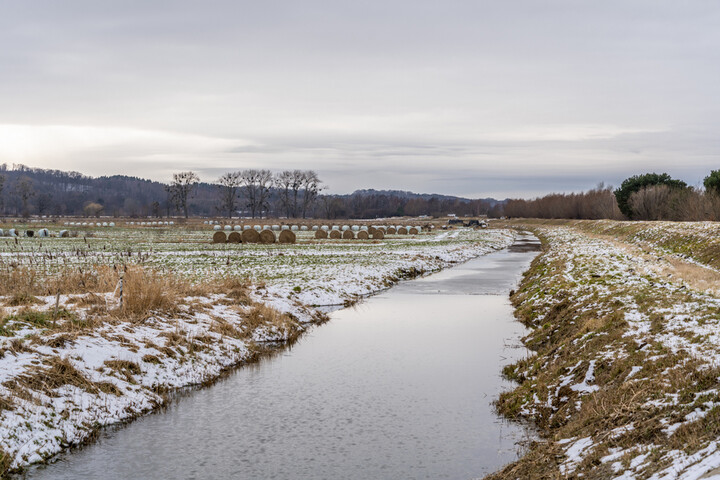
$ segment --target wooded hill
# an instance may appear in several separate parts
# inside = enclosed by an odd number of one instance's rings
[[[138,217],[167,217],[181,214],[167,192],[167,184],[140,178],[122,175],[91,177],[78,172],[33,168],[22,165],[14,165],[10,168],[0,163],[0,215],[11,216],[34,215],[52,215],[69,216],[100,215]],[[420,194],[402,191],[379,191],[370,189],[357,191],[347,195],[318,195],[306,215],[310,217],[339,218],[372,218],[402,215],[426,215],[437,216],[451,214],[462,216],[486,214],[503,203],[493,199],[472,199],[434,194]],[[193,216],[223,216],[221,188],[215,184],[201,182],[196,185],[188,202],[189,214]],[[263,214],[273,217],[287,216],[277,188],[273,187],[270,191],[268,210]],[[238,189],[237,211],[232,216],[250,216],[242,189]]]

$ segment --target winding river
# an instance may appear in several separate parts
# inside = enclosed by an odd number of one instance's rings
[[[527,354],[518,341],[525,330],[515,319],[507,296],[536,254],[539,245],[534,237],[523,236],[511,248],[484,256],[436,274],[401,284],[354,307],[334,312],[330,322],[311,331],[291,348],[236,371],[209,388],[195,390],[179,396],[165,411],[143,417],[127,425],[103,430],[97,442],[62,455],[53,464],[32,469],[24,476],[35,479],[354,479],[469,479],[481,477],[518,457],[518,442],[528,437],[526,428],[497,417],[491,402],[512,385],[500,377],[502,366]]]

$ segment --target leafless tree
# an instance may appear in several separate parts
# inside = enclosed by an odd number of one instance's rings
[[[221,210],[227,213],[227,217],[231,218],[236,208],[236,202],[239,188],[243,185],[242,176],[242,172],[229,172],[224,174],[218,179],[217,184],[220,190]]]
[[[183,211],[185,218],[188,218],[188,199],[192,197],[193,191],[199,181],[198,175],[194,172],[190,171],[186,171],[173,174],[173,181],[166,187],[170,198],[177,209]]]
[[[250,209],[251,215],[254,219],[257,215],[262,215],[263,210],[267,210],[269,206],[268,203],[270,195],[270,190],[273,184],[273,176],[270,170],[247,169],[242,171],[240,178],[242,193],[247,202],[247,207]]]
[[[14,192],[21,200],[22,204],[22,215],[25,217],[29,216],[29,207],[28,205],[29,199],[35,195],[32,179],[26,176],[20,176],[15,183]]]
[[[4,209],[3,196],[3,192],[6,179],[6,176],[2,175],[0,175],[0,213],[1,215]]]
[[[316,172],[312,170],[304,171],[303,173],[301,188],[303,192],[302,201],[302,217],[306,218],[308,211],[309,213],[310,208],[315,201],[319,193],[322,189],[321,184],[322,183]]]

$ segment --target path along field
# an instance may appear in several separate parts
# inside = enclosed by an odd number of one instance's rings
[[[587,221],[566,222],[518,221],[515,226],[532,230],[543,239],[544,249],[512,297],[519,319],[532,329],[524,343],[537,354],[505,369],[505,374],[521,383],[516,390],[504,393],[497,403],[499,410],[510,418],[525,418],[538,426],[543,438],[530,447],[526,456],[489,478],[691,479],[720,478],[720,262],[720,225],[716,223],[683,223]]]
[[[211,382],[229,368],[255,359],[267,344],[282,345],[293,341],[310,326],[327,320],[319,307],[348,304],[407,278],[434,271],[510,245],[515,237],[511,230],[481,230],[461,229],[409,236],[390,236],[381,241],[313,240],[311,232],[300,232],[295,245],[210,244],[212,229],[175,227],[84,229],[78,238],[0,238],[0,474],[46,460],[64,448],[90,439],[99,427],[127,420],[162,405],[174,389]],[[123,275],[122,303],[117,285]]]

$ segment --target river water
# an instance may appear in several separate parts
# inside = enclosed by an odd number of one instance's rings
[[[329,323],[312,330],[290,349],[240,369],[210,387],[179,396],[165,411],[143,417],[126,426],[103,430],[97,443],[60,455],[56,463],[30,470],[25,477],[35,479],[385,479],[469,479],[481,477],[518,457],[518,442],[527,438],[527,429],[497,417],[491,403],[501,391],[513,386],[500,377],[501,367],[527,354],[518,341],[525,329],[514,319],[508,295],[537,252],[535,238],[522,236],[514,247],[478,258],[439,273],[401,284],[354,307],[334,312]]]

